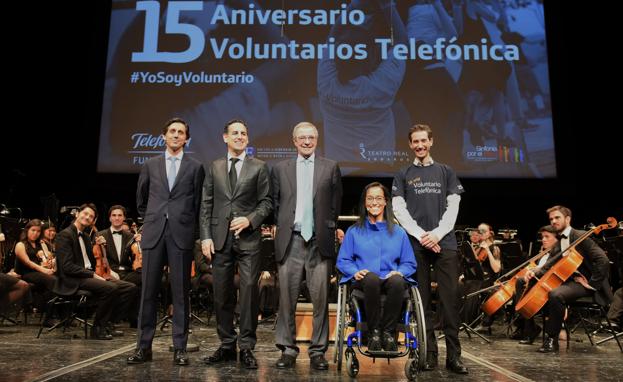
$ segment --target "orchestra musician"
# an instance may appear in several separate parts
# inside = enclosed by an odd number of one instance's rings
[[[40,240],[42,223],[39,219],[32,219],[27,223],[20,236],[20,241],[15,245],[16,265],[16,273],[20,274],[24,281],[34,284],[47,290],[52,291],[56,282],[55,271],[55,262],[52,257],[48,258],[42,248]]]
[[[582,256],[583,260],[576,272],[560,286],[549,291],[547,303],[544,307],[547,318],[545,324],[545,334],[543,344],[538,351],[542,353],[550,353],[559,351],[558,337],[562,327],[566,304],[574,301],[581,297],[594,296],[597,303],[607,305],[612,299],[612,292],[608,283],[609,262],[608,258],[602,249],[590,238],[587,238],[575,246],[575,250]],[[585,232],[571,228],[571,209],[557,204],[547,210],[550,223],[554,228],[559,236],[559,242],[556,246],[557,251],[564,251]],[[561,257],[553,255],[538,271],[528,271],[524,281],[528,281],[534,277],[540,278],[548,269],[556,264]],[[564,252],[561,256],[567,256]]]

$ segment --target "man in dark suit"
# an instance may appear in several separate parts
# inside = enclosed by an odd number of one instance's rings
[[[137,286],[138,290],[138,296],[140,296],[141,280],[141,273],[132,270],[132,262],[130,244],[135,240],[140,240],[140,234],[133,234],[128,230],[123,230],[123,224],[126,217],[126,208],[120,205],[113,205],[108,212],[108,217],[111,224],[109,228],[97,232],[98,237],[104,237],[108,263],[112,271],[116,278],[129,282]],[[138,306],[138,301],[128,309],[126,316],[133,328],[137,328]]]
[[[120,205],[113,205],[108,212],[108,217],[111,224],[109,228],[99,231],[96,235],[101,236],[105,239],[107,256],[108,261],[111,268],[119,277],[122,280],[130,282],[140,287],[141,283],[141,274],[137,272],[132,272],[132,264],[130,244],[133,240],[136,240],[135,236],[140,238],[140,234],[136,235],[122,228],[126,215],[126,208]]]
[[[542,353],[558,352],[559,348],[558,339],[562,326],[566,305],[582,297],[594,296],[597,302],[605,306],[612,300],[612,292],[608,281],[609,261],[604,251],[590,238],[586,238],[574,248],[584,259],[574,275],[557,288],[553,289],[549,292],[548,299],[544,309],[548,317],[545,323],[545,334],[543,344],[538,351]],[[526,281],[535,276],[540,277],[563,257],[568,253],[567,248],[586,232],[574,229],[570,226],[571,218],[571,210],[563,206],[557,205],[547,210],[550,223],[557,231],[559,240],[556,251],[560,255],[551,257],[544,266],[540,268],[537,272],[529,271],[525,277]]]
[[[93,252],[93,248],[89,233],[84,231],[92,226],[97,216],[97,208],[92,204],[84,204],[79,207],[79,211],[74,222],[58,234],[56,240],[57,272],[58,278],[53,292],[62,295],[71,295],[80,289],[88,291],[94,294],[97,301],[97,308],[91,332],[92,339],[109,340],[113,337],[108,331],[108,324],[125,312],[131,304],[135,303],[138,291],[134,284],[118,280],[112,280],[108,281],[95,273],[96,267],[96,260]]]
[[[137,348],[134,354],[127,359],[128,364],[142,363],[152,359],[151,347],[157,322],[157,297],[161,288],[161,279],[164,265],[168,264],[173,304],[173,328],[174,362],[178,365],[188,365],[189,361],[186,351],[188,335],[188,323],[190,311],[189,300],[190,280],[194,241],[200,201],[200,195],[204,177],[204,169],[200,162],[184,153],[184,145],[189,141],[190,135],[189,126],[183,119],[175,118],[166,123],[162,132],[166,147],[165,154],[149,160],[144,164],[139,177],[137,188],[137,210],[144,219],[143,231],[141,240],[142,258],[142,289]]]
[[[297,157],[280,162],[274,168],[272,174],[273,197],[275,205],[275,217],[277,224],[275,243],[275,259],[278,265],[280,300],[276,337],[276,344],[283,354],[276,364],[277,368],[289,368],[294,366],[299,350],[295,342],[296,325],[295,320],[296,305],[302,280],[304,275],[313,305],[313,334],[308,351],[311,367],[318,370],[328,370],[328,364],[324,356],[328,346],[329,325],[328,316],[328,301],[329,277],[335,258],[336,222],[340,212],[342,191],[341,174],[337,162],[314,155],[318,137],[318,131],[312,123],[302,122],[293,127],[293,141],[298,153]]]
[[[268,167],[264,162],[246,155],[246,149],[248,142],[248,130],[246,124],[239,120],[232,120],[225,125],[223,137],[228,149],[227,157],[214,161],[207,171],[203,189],[200,218],[201,224],[202,253],[209,258],[212,256],[214,301],[218,335],[222,343],[213,355],[204,359],[207,365],[236,360],[236,342],[240,350],[240,361],[247,369],[257,369],[257,362],[252,351],[255,347],[258,312],[258,282],[260,271],[260,258],[261,224],[272,211],[272,202],[270,198],[270,181]],[[236,262],[238,264],[240,279],[239,299],[240,311],[240,333],[238,337],[233,324],[236,297],[235,299],[234,278]]]

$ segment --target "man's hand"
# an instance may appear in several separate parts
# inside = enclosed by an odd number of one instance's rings
[[[135,241],[140,243],[142,238],[142,234],[138,233],[136,234],[134,234],[134,239]]]
[[[103,245],[106,244],[106,239],[102,236],[97,236],[95,242],[95,243],[99,245]]]
[[[268,280],[272,277],[271,276],[270,272],[266,271],[262,271],[261,276],[260,274],[260,279],[264,280]]]
[[[361,270],[354,274],[354,276],[355,280],[359,281],[362,280],[369,271],[367,270]]]
[[[528,283],[529,280],[535,277],[535,273],[531,270],[529,270],[524,276],[524,278],[523,278],[526,283]]]
[[[425,247],[432,250],[438,244],[439,240],[439,239],[434,233],[430,232],[425,232],[422,236],[420,240],[420,243]]]
[[[214,253],[214,244],[212,239],[206,239],[208,240],[203,240],[201,245],[202,253],[208,260],[209,261],[211,261],[211,257]]]
[[[233,231],[235,236],[239,236],[240,232],[246,228],[250,226],[250,221],[245,217],[235,217],[230,223],[230,230]]]

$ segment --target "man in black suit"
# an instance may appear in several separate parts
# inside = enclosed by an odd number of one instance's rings
[[[231,120],[224,128],[223,138],[228,150],[227,157],[221,158],[212,163],[207,171],[203,189],[200,218],[201,223],[200,227],[203,255],[212,258],[214,301],[218,335],[222,343],[213,355],[203,359],[208,365],[236,359],[236,342],[240,350],[240,361],[247,369],[257,369],[257,362],[252,351],[255,347],[258,312],[258,282],[260,271],[260,258],[261,224],[272,211],[272,202],[270,196],[270,183],[268,166],[262,161],[250,157],[245,153],[248,142],[248,128],[242,120]],[[236,263],[238,264],[240,279],[239,299],[240,311],[240,333],[238,337],[233,324],[236,297],[235,299],[234,276]]]
[[[107,256],[108,261],[111,268],[118,276],[122,280],[130,282],[140,287],[141,283],[141,274],[137,272],[132,272],[132,264],[130,244],[133,240],[140,240],[140,234],[133,234],[129,231],[127,231],[122,228],[126,215],[126,208],[120,205],[113,205],[108,212],[108,217],[111,224],[109,228],[99,231],[96,235],[101,236],[105,239]]]
[[[116,278],[129,282],[137,286],[138,290],[138,296],[140,296],[141,280],[141,273],[132,270],[132,261],[130,245],[134,240],[140,241],[140,234],[133,234],[128,230],[123,230],[123,224],[126,217],[126,208],[120,205],[113,205],[108,212],[108,217],[111,224],[109,228],[97,232],[98,237],[104,237],[108,263],[112,271]],[[138,301],[129,308],[126,317],[128,318],[131,327],[137,328],[138,305]]]
[[[612,300],[612,292],[608,281],[609,261],[604,251],[590,238],[586,238],[574,248],[584,259],[574,275],[557,288],[553,289],[549,292],[548,299],[544,309],[548,317],[545,323],[545,334],[542,347],[537,352],[546,353],[558,352],[559,348],[558,338],[562,327],[566,305],[582,297],[594,296],[597,302],[605,306]],[[525,277],[526,282],[534,276],[540,277],[563,257],[568,253],[567,248],[586,232],[574,229],[570,225],[572,213],[570,209],[559,204],[547,210],[550,223],[557,231],[559,240],[556,251],[560,255],[551,257],[537,272],[529,271]]]
[[[129,308],[130,304],[135,303],[138,291],[134,284],[119,280],[106,280],[95,273],[96,263],[91,240],[88,232],[83,231],[92,226],[97,216],[97,208],[92,204],[84,204],[79,207],[79,211],[74,222],[58,234],[56,240],[57,272],[58,278],[53,292],[62,295],[72,295],[79,289],[92,292],[97,300],[97,308],[90,337],[106,341],[112,339],[112,335],[108,333],[107,326]]]
[[[328,370],[328,364],[324,356],[328,346],[329,327],[328,306],[329,276],[335,260],[336,223],[340,212],[342,191],[341,174],[337,162],[314,155],[318,137],[318,131],[312,123],[302,122],[293,127],[293,141],[298,153],[297,157],[280,162],[274,168],[272,174],[273,197],[275,205],[275,217],[277,224],[275,243],[275,259],[278,265],[278,273],[280,289],[279,308],[276,337],[276,345],[283,352],[275,367],[282,369],[293,367],[299,350],[295,342],[296,325],[295,320],[295,311],[301,283],[304,275],[313,305],[313,334],[308,351],[311,367],[318,370]]]
[[[134,354],[127,359],[128,364],[142,363],[152,359],[151,347],[156,327],[157,317],[157,297],[161,289],[161,280],[164,265],[168,264],[173,304],[173,328],[174,362],[178,365],[188,365],[189,361],[186,351],[188,335],[188,323],[190,311],[189,300],[190,280],[194,241],[200,201],[200,195],[204,177],[204,169],[200,162],[184,153],[184,146],[190,139],[189,125],[183,119],[175,118],[166,123],[162,132],[166,147],[165,154],[149,160],[144,164],[139,177],[137,188],[137,210],[144,219],[143,231],[141,240],[142,258],[142,288],[137,349]]]

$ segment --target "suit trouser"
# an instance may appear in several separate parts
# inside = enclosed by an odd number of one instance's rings
[[[461,349],[458,336],[459,316],[459,301],[457,297],[458,283],[458,256],[457,251],[453,250],[442,249],[441,253],[435,253],[421,247],[419,243],[415,243],[415,239],[410,236],[416,257],[417,265],[416,277],[425,313],[428,352],[438,353],[437,340],[434,332],[433,321],[433,313],[431,303],[431,264],[434,268],[437,281],[437,289],[441,305],[437,304],[438,309],[441,309],[441,315],[444,324],[443,329],[445,335],[447,359],[453,359],[461,356]]]
[[[623,323],[623,288],[619,288],[614,294],[614,297],[612,301],[611,305],[607,314],[608,320],[614,321],[618,324]]]
[[[572,280],[568,280],[557,288],[553,289],[549,292],[548,299],[545,308],[548,314],[548,318],[545,324],[545,332],[551,337],[557,339],[561,330],[565,312],[566,304],[576,300],[581,297],[592,296],[594,292],[585,288],[584,286]]]
[[[217,324],[217,332],[223,348],[235,350],[237,341],[240,349],[254,349],[257,339],[256,332],[258,320],[259,302],[259,292],[258,283],[260,272],[260,261],[259,250],[251,253],[241,253],[236,250],[233,235],[230,231],[222,250],[215,253],[212,260],[212,268],[215,313]],[[234,328],[234,314],[236,303],[236,289],[234,284],[235,266],[237,262],[240,282],[239,293],[240,319],[240,335],[238,336]]]
[[[129,306],[136,303],[137,289],[135,285],[124,281],[118,280],[105,281],[93,278],[84,278],[79,280],[79,289],[86,290],[92,293],[96,296],[98,302],[94,320],[94,326],[105,326],[110,322],[121,318],[121,315],[128,310]]]
[[[190,276],[193,257],[192,251],[178,248],[172,236],[167,221],[163,233],[155,247],[143,250],[142,265],[142,285],[138,329],[138,347],[145,349],[151,348],[152,343],[156,328],[157,316],[158,296],[162,288],[162,276],[164,264],[168,264],[173,306],[173,328],[172,332],[174,349],[186,349],[190,310],[189,294],[190,288]]]
[[[293,232],[286,254],[285,260],[278,265],[279,285],[279,307],[276,334],[276,346],[286,354],[296,357],[300,351],[296,344],[296,325],[295,318],[296,306],[302,280],[304,274],[313,306],[313,331],[310,345],[308,351],[310,358],[317,355],[323,355],[328,347],[329,330],[328,309],[328,300],[329,278],[332,263],[331,259],[323,259],[318,252],[315,237],[306,243],[298,232]]]

